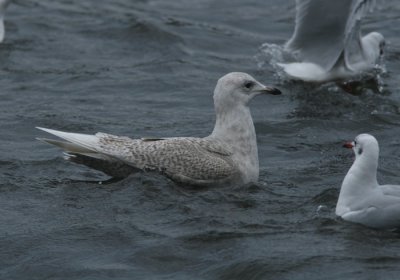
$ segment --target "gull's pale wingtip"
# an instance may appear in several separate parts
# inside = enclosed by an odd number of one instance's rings
[[[35,128],[46,132],[53,131],[50,129],[37,126]]]
[[[38,129],[48,133],[56,136],[61,138],[65,138],[65,135],[70,134],[68,133],[52,129],[40,127],[35,127]]]

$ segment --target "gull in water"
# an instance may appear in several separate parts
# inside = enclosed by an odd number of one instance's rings
[[[123,178],[139,170],[157,171],[176,182],[196,186],[206,186],[230,183],[242,183],[257,182],[259,174],[259,164],[255,129],[248,104],[256,96],[262,94],[270,94],[277,95],[282,93],[277,89],[263,85],[246,73],[233,72],[226,75],[219,79],[214,91],[214,103],[216,115],[216,120],[213,132],[205,138],[184,137],[168,138],[150,138],[134,139],[102,133],[97,133],[93,135],[63,132],[44,128],[38,128],[65,140],[63,141],[39,138],[38,139],[63,148],[66,152],[66,158],[73,162],[83,164],[103,172],[115,178]]]
[[[293,54],[299,62],[291,63],[278,63],[291,78],[311,82],[323,82],[348,79],[369,71],[376,67],[385,45],[384,37],[380,33],[372,32],[362,37],[361,32],[361,19],[372,7],[375,1],[370,0],[296,0],[296,23],[294,33],[291,38],[285,45],[285,50]]]
[[[377,181],[377,172],[379,153],[379,146],[377,141],[372,135],[366,134],[361,134],[356,137],[354,141],[345,143],[344,147],[353,149],[355,156],[355,160],[344,179],[342,184],[336,208],[336,214],[344,219],[344,220],[361,224],[371,227],[376,228],[394,229],[400,227],[400,185],[379,185]]]
[[[4,39],[5,34],[4,21],[5,11],[8,5],[10,4],[11,0],[0,0],[0,43],[2,43]]]

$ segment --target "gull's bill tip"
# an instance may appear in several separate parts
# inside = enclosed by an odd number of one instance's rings
[[[263,93],[265,93],[275,95],[281,95],[282,93],[278,88],[267,86],[266,86],[260,91]]]
[[[354,147],[354,146],[353,142],[345,142],[343,145],[344,148],[346,148],[350,149]]]

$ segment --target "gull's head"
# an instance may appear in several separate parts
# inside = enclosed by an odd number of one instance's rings
[[[273,87],[266,86],[257,81],[253,77],[248,74],[239,72],[232,72],[220,78],[217,83],[216,87],[214,91],[214,102],[216,106],[222,106],[231,108],[240,105],[247,105],[251,99],[260,94],[268,94],[277,95],[281,94],[281,91]]]
[[[366,41],[367,40],[374,50],[378,50],[378,57],[383,55],[384,54],[385,42],[384,36],[380,33],[376,32],[372,32],[368,34],[364,37]]]
[[[373,158],[377,159],[379,156],[379,146],[378,142],[375,137],[369,134],[360,134],[353,140],[355,141],[346,142],[343,146],[343,147],[351,149],[353,149],[354,153],[355,153],[356,159],[363,157]]]

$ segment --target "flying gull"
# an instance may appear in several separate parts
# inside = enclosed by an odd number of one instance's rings
[[[214,92],[214,103],[216,115],[215,128],[209,136],[202,138],[187,137],[134,139],[102,133],[97,133],[93,135],[70,133],[44,128],[37,128],[67,141],[63,141],[39,138],[38,139],[63,148],[66,152],[66,158],[73,162],[83,164],[103,172],[113,177],[122,178],[140,170],[157,171],[176,182],[189,185],[206,186],[233,183],[243,184],[257,181],[259,174],[259,164],[255,129],[248,104],[256,96],[262,94],[270,94],[277,95],[282,93],[277,89],[263,85],[246,73],[233,72],[226,75],[219,79]]]
[[[278,63],[291,78],[312,82],[322,82],[347,79],[372,70],[376,66],[381,55],[385,44],[384,38],[380,33],[372,32],[362,37],[361,32],[361,19],[372,7],[375,1],[371,0],[296,0],[296,23],[294,32],[291,39],[285,45],[285,50],[294,54],[298,61],[293,63]]]

